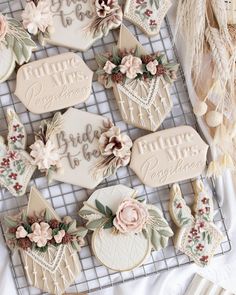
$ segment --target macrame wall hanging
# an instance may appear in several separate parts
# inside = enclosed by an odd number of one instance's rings
[[[236,36],[236,31],[232,23],[234,19],[233,14],[234,1],[232,1],[231,7],[222,0],[202,0],[196,1],[186,0],[182,0],[178,2],[176,25],[176,37],[182,37],[185,44],[184,66],[187,79],[194,88],[190,90],[194,107],[194,112],[196,116],[201,118],[208,127],[208,132],[210,135],[210,142],[213,153],[213,160],[209,165],[207,176],[218,176],[227,168],[232,169],[236,167],[236,155],[234,152],[236,145],[236,116],[235,107],[236,103],[235,98],[235,63],[236,57],[235,42],[232,36]]]

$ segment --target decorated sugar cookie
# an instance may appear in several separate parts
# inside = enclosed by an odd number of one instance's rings
[[[107,88],[113,87],[114,94],[123,119],[127,123],[143,129],[155,131],[160,125],[172,108],[173,103],[168,90],[169,86],[176,78],[177,64],[167,62],[165,55],[160,53],[152,54],[148,54],[141,45],[129,31],[126,27],[122,25],[120,30],[120,34],[118,43],[118,47],[114,47],[112,52],[102,55],[97,55],[96,60],[99,67],[97,71],[99,81]]]
[[[80,273],[80,263],[77,253],[84,244],[84,237],[88,231],[83,227],[77,227],[76,221],[67,216],[61,219],[46,200],[42,197],[40,193],[36,188],[32,187],[31,189],[29,201],[27,208],[22,213],[17,216],[11,217],[5,217],[5,224],[7,228],[6,233],[6,238],[8,246],[13,250],[19,250],[22,258],[26,275],[29,283],[33,286],[51,294],[62,294],[67,287],[75,280]]]
[[[117,0],[94,0],[72,1],[66,1],[60,0],[56,1],[52,0],[33,0],[28,2],[22,15],[23,23],[26,29],[33,34],[38,34],[39,41],[43,45],[47,42],[54,45],[67,47],[83,51],[87,50],[97,40],[107,35],[110,30],[120,26],[122,19],[122,11]]]
[[[167,246],[169,237],[173,236],[173,233],[164,217],[159,209],[152,205],[145,204],[142,199],[137,197],[136,191],[123,185],[117,185],[97,190],[94,192],[79,212],[79,215],[88,220],[86,227],[93,231],[92,242],[93,251],[98,260],[108,268],[117,271],[125,271],[130,270],[141,265],[150,253],[152,249],[159,250]]]
[[[179,227],[175,240],[175,247],[187,255],[198,265],[203,267],[209,264],[217,248],[220,244],[223,237],[222,233],[213,223],[213,215],[214,209],[212,197],[206,190],[202,181],[196,180],[193,185],[194,189],[194,205],[193,209],[194,215],[191,214],[191,210],[186,204],[183,198],[178,183],[172,186],[170,198],[169,209],[174,222]]]
[[[196,177],[202,173],[206,167],[206,158],[208,146],[201,138],[199,134],[190,126],[179,126],[154,133],[138,138],[134,143],[132,151],[132,155],[130,165],[131,169],[135,172],[142,182],[147,185],[152,187],[156,187]]]
[[[28,153],[25,151],[26,147],[27,135],[25,129],[23,125],[16,114],[12,109],[7,109],[7,116],[8,128],[7,145],[4,141],[4,137],[0,136],[0,185],[4,187],[9,190],[11,194],[17,197],[23,195],[25,192],[28,184],[36,168],[31,162],[31,159]]]
[[[31,40],[30,36],[23,28],[20,22],[15,19],[5,16],[0,13],[0,59],[1,63],[0,68],[0,83],[7,80],[14,70],[16,63],[21,66],[24,62],[28,62],[31,56],[33,48],[36,48],[36,44]]]
[[[126,0],[125,5],[124,13],[124,17],[139,27],[143,32],[149,36],[153,36],[158,34],[163,20],[172,4],[171,0]]]
[[[21,67],[17,74],[17,82],[15,94],[31,112],[38,114],[59,110],[85,101],[90,96],[93,73],[79,56],[74,53],[69,52],[35,61]]]
[[[38,166],[38,169],[49,174],[50,178],[56,180],[81,186],[90,189],[94,188],[105,178],[116,172],[119,167],[128,165],[130,160],[132,143],[131,139],[125,134],[121,134],[120,129],[114,125],[110,120],[101,116],[78,110],[79,109],[71,108],[62,115],[58,112],[51,121],[43,121],[39,130],[36,134],[35,142],[31,147],[31,155],[34,159],[34,164]]]

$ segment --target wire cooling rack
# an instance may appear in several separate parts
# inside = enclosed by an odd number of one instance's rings
[[[79,254],[82,272],[74,284],[66,292],[90,292],[167,270],[191,263],[190,259],[185,255],[175,250],[171,238],[167,247],[160,251],[153,251],[143,265],[132,271],[122,273],[110,271],[98,262],[94,256],[90,247],[90,236],[87,237],[86,244]],[[80,187],[62,183],[55,183],[48,185],[46,178],[36,174],[28,187],[35,185],[52,205],[60,216],[70,215],[82,222],[77,213],[83,202],[91,195],[92,191],[86,190]],[[106,90],[94,79],[91,95],[85,103],[75,107],[94,113],[98,113],[111,118],[123,131],[128,133],[133,140],[147,133],[146,132],[125,124],[122,120],[118,108],[111,90]],[[31,143],[33,131],[37,129],[41,119],[52,117],[52,113],[37,115],[28,112],[22,103],[14,96],[15,84],[15,74],[7,82],[0,84],[0,134],[4,136],[7,132],[6,113],[7,107],[13,107],[26,127],[29,136],[29,143]],[[118,170],[117,174],[104,181],[98,188],[119,184],[124,184],[137,190],[140,195],[145,196],[148,202],[154,204],[162,210],[165,217],[173,228],[173,224],[169,215],[168,208],[169,192],[170,186],[163,186],[155,190],[143,185],[129,168],[125,167]],[[196,128],[196,122],[184,82],[182,70],[180,69],[178,79],[170,90],[174,105],[171,112],[162,124],[160,130],[186,124]],[[129,29],[138,39],[149,52],[161,51],[165,53],[169,60],[177,61],[176,51],[172,44],[171,31],[167,19],[163,21],[160,33],[157,37],[147,38],[135,27],[129,23],[125,22]],[[28,285],[20,255],[16,252],[11,258],[11,268],[18,294],[44,294],[39,290]],[[97,69],[94,57],[97,53],[109,50],[117,41],[118,33],[113,31],[105,38],[99,41],[89,50],[83,53],[78,53],[92,70]],[[14,198],[8,191],[0,189],[0,212],[1,216],[14,213],[23,207],[27,205],[29,189],[24,197]],[[231,250],[231,246],[222,212],[214,189],[213,189],[215,208],[214,223],[223,231],[225,238],[218,249],[216,256],[224,254]],[[23,6],[23,1],[15,0],[10,1],[0,0],[0,11],[19,19]],[[68,51],[64,48],[48,46],[44,48],[40,48],[33,53],[32,61]],[[187,201],[191,203],[193,193],[192,182],[188,180],[180,183],[181,189]]]

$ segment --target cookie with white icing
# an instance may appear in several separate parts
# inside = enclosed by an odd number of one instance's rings
[[[200,180],[196,180],[193,185],[194,191],[194,198],[193,215],[190,209],[186,204],[182,196],[180,188],[178,184],[174,184],[171,190],[169,208],[171,216],[178,229],[175,238],[175,247],[179,250],[183,252],[193,260],[198,265],[203,267],[209,264],[216,250],[220,244],[223,238],[223,233],[213,224],[213,216],[214,208],[211,194],[204,188],[204,183]]]
[[[178,68],[178,64],[168,62],[165,55],[160,53],[148,54],[138,41],[124,25],[122,25],[120,31],[118,46],[113,48],[112,52],[96,56],[96,60],[99,67],[97,71],[98,81],[108,88],[112,87],[122,117],[125,122],[139,128],[154,131],[157,129],[171,110],[173,104],[168,88],[176,78],[176,72]]]
[[[98,260],[108,268],[117,271],[126,271],[131,270],[141,265],[150,254],[152,249],[159,250],[167,246],[169,237],[174,235],[163,215],[161,211],[153,205],[145,204],[142,199],[136,196],[136,191],[123,185],[118,185],[100,189],[94,192],[86,202],[78,214],[88,220],[86,227],[93,231],[92,242],[93,251]]]
[[[91,189],[95,188],[103,179],[108,177],[116,172],[119,167],[126,166],[130,161],[132,142],[130,138],[125,134],[121,133],[119,127],[114,126],[110,120],[101,116],[79,110],[74,108],[70,108],[64,114],[56,113],[52,120],[42,122],[38,132],[36,133],[35,142],[31,147],[31,155],[34,159],[34,164],[38,166],[38,169],[47,174],[52,179],[80,186]]]
[[[122,21],[123,14],[117,0],[107,1],[109,0],[96,0],[68,1],[60,0],[56,1],[52,0],[40,0],[35,4],[33,0],[28,2],[22,15],[23,23],[26,29],[31,33],[38,36],[40,42],[43,46],[46,42],[58,46],[62,46],[78,50],[85,51],[89,49],[92,45],[95,42],[108,34],[110,30],[119,27]],[[40,16],[35,21],[35,13]]]
[[[7,115],[6,118],[8,123],[8,127],[7,144],[5,142],[4,138],[0,135],[0,185],[4,187],[9,190],[11,194],[17,197],[22,195],[25,193],[28,184],[36,168],[35,164],[32,164],[30,155],[25,151],[26,148],[27,136],[24,125],[21,122],[15,111],[9,108],[7,111]]]
[[[77,278],[80,273],[80,262],[77,253],[84,244],[84,237],[88,231],[82,227],[77,227],[76,220],[73,220],[68,216],[62,219],[55,212],[48,202],[44,199],[36,188],[32,187],[30,194],[29,202],[27,208],[20,214],[14,217],[6,216],[5,219],[7,245],[13,250],[19,250],[23,261],[25,273],[30,284],[33,286],[51,294],[62,294],[69,285]]]
[[[128,19],[131,22],[138,26],[140,30],[141,30],[147,35],[151,37],[156,35],[159,33],[162,22],[172,4],[171,0],[147,0],[145,1],[141,0],[126,0],[125,4],[124,13],[124,18]]]
[[[16,63],[19,65],[29,61],[33,49],[36,48],[36,44],[32,41],[30,35],[25,31],[20,22],[13,18],[11,18],[5,15],[5,16],[0,13],[0,59],[1,63],[0,70],[0,83],[6,81],[12,73],[14,71]]]
[[[93,73],[76,53],[68,52],[63,54],[53,56],[35,61],[23,66],[18,70],[16,80],[16,87],[15,94],[30,111],[37,114],[40,114],[66,108],[83,102],[90,96],[91,90]]]
[[[200,176],[206,167],[206,158],[208,146],[201,138],[199,134],[190,126],[181,126],[163,130],[139,138],[134,142],[131,159],[130,166],[144,184],[152,187],[156,187]]]

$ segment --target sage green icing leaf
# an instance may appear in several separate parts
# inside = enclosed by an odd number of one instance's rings
[[[45,221],[49,222],[52,218],[50,213],[48,209],[46,209],[44,215],[44,217]]]
[[[23,210],[21,215],[21,219],[25,224],[27,221],[27,215],[26,210]]]
[[[8,216],[4,217],[4,220],[7,226],[10,227],[16,227],[18,224],[18,222],[14,220],[10,217],[6,217]]]
[[[95,214],[95,212],[88,210],[80,210],[79,213],[79,215],[83,217],[83,216]]]
[[[86,235],[88,231],[85,227],[80,226],[80,227],[77,228],[77,235],[84,238]]]
[[[111,217],[110,217],[104,225],[103,228],[106,229],[114,227],[113,226],[113,222],[114,216],[113,216]]]
[[[20,64],[22,63],[22,47],[20,43],[16,40],[15,40],[13,48],[13,52],[14,52],[17,63]]]
[[[14,44],[14,37],[12,35],[8,34],[6,34],[5,39],[7,43],[7,47],[10,48],[8,47],[12,48]]]
[[[77,228],[77,224],[76,220],[72,220],[74,221],[70,223],[67,231],[69,233],[75,232]]]
[[[107,60],[108,62],[108,58],[103,55],[98,55],[100,54],[96,55],[95,60],[96,58],[96,61],[100,68],[101,66],[103,68],[106,62]]]
[[[169,231],[168,229],[164,229],[158,230],[159,234],[166,237],[171,237],[173,234],[172,229],[171,231],[169,227]]]
[[[21,41],[26,45],[31,47],[35,47],[35,44],[30,38],[26,38]]]
[[[94,229],[102,227],[105,222],[106,222],[106,218],[102,217],[102,218],[95,220],[92,221],[87,224],[86,225],[87,228],[91,230],[95,230]]]
[[[106,207],[106,215],[111,216],[113,215],[113,213],[111,209],[107,206]]]
[[[161,247],[164,248],[167,246],[168,242],[168,238],[167,238],[163,236],[161,236],[160,241]]]
[[[151,242],[153,246],[154,249],[156,250],[160,250],[162,247],[160,241],[161,237],[159,233],[154,230],[152,230],[151,233]]]
[[[104,206],[103,205],[100,201],[96,199],[95,202],[97,208],[99,212],[105,215],[106,215],[106,211]]]

